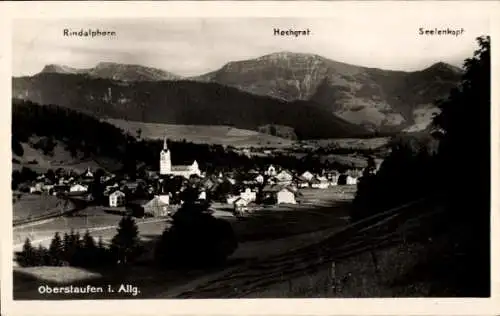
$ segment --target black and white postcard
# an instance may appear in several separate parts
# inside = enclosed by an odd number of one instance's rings
[[[496,186],[498,154],[498,95],[492,91],[495,66],[495,3],[374,2],[302,3],[142,3],[69,3],[7,4],[8,24],[2,33],[9,40],[0,56],[7,72],[2,80],[2,105],[5,135],[3,203],[2,294],[8,315],[131,313],[136,309],[148,314],[193,314],[195,307],[206,314],[307,313],[327,313],[416,313],[441,307],[450,314],[493,314],[495,303],[495,252],[498,248]]]

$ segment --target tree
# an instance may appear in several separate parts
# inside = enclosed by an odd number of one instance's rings
[[[376,165],[375,160],[371,155],[369,158],[368,156],[367,166],[363,171],[363,176],[368,176],[372,174],[376,171]]]
[[[17,259],[18,264],[25,267],[34,266],[36,261],[35,254],[35,250],[33,247],[29,238],[26,238],[26,239],[23,245],[22,251],[18,254]]]
[[[51,262],[49,254],[47,249],[40,244],[39,244],[35,252],[36,263],[34,264],[37,266],[44,266],[51,265]]]
[[[59,266],[63,264],[62,263],[64,259],[64,245],[62,240],[58,232],[57,231],[51,241],[48,252],[49,258],[49,265]]]
[[[455,196],[474,196],[474,201],[468,200],[477,209],[489,210],[490,174],[490,148],[491,70],[490,41],[489,35],[477,39],[479,46],[472,58],[467,59],[464,64],[465,72],[460,86],[453,91],[448,99],[438,104],[442,112],[434,118],[434,125],[443,132],[439,148],[439,154],[440,166],[444,172],[449,186],[447,192],[450,202],[456,201]],[[473,168],[475,176],[479,181],[470,187],[462,185],[463,174],[456,172],[455,165]],[[489,202],[478,207],[477,202],[480,200]],[[467,138],[473,141],[467,143],[467,147],[463,144]]]
[[[89,230],[86,230],[86,231],[83,237],[83,247],[86,249],[94,249],[97,247],[94,239],[90,234]],[[102,244],[102,240],[101,238],[101,242]]]
[[[460,284],[465,290],[465,295],[482,296],[489,296],[490,280],[490,231],[491,199],[490,195],[491,185],[490,153],[491,149],[490,141],[491,77],[491,63],[490,36],[483,36],[476,39],[479,46],[472,57],[466,60],[464,64],[465,71],[460,86],[453,91],[448,99],[438,104],[442,112],[434,118],[434,124],[440,131],[441,137],[438,156],[438,165],[443,175],[444,183],[443,201],[446,206],[448,216],[446,222],[456,227],[463,227],[453,236],[456,248],[453,253],[460,253],[464,255],[454,260],[460,263],[460,271],[456,277],[461,279]],[[464,167],[470,170],[465,179],[463,172],[458,172],[456,166]]]
[[[94,174],[94,176],[93,180],[91,184],[90,191],[94,200],[95,203],[100,204],[103,202],[104,198],[104,186],[101,181],[102,176],[104,176],[104,172],[103,170],[99,168]]]
[[[127,264],[131,262],[139,256],[140,252],[140,246],[139,231],[134,219],[130,216],[124,216],[120,221],[117,230],[117,234],[113,238],[111,242],[111,250],[117,261],[123,264]]]
[[[97,261],[97,252],[98,250],[94,239],[90,234],[89,230],[86,230],[82,240],[81,255],[81,264],[86,266],[90,266],[91,267],[96,265]]]
[[[64,255],[65,259],[70,265],[74,265],[75,263],[76,255],[79,247],[80,241],[80,237],[78,233],[76,233],[72,228],[69,234],[65,233],[63,239]]]

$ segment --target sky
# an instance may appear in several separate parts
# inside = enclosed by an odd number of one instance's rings
[[[228,62],[254,58],[274,52],[285,51],[317,54],[336,61],[363,66],[392,70],[412,71],[421,69],[440,61],[460,67],[464,59],[471,56],[476,47],[475,37],[489,33],[489,20],[472,16],[442,19],[438,24],[435,19],[421,19],[416,16],[412,22],[392,14],[382,18],[356,17],[352,15],[326,18],[174,18],[155,19],[139,18],[135,19],[71,20],[14,20],[12,38],[13,76],[38,74],[46,64],[57,64],[80,68],[92,67],[101,62],[115,62],[160,68],[184,76],[193,76],[216,70]],[[90,28],[117,32],[115,37],[91,38],[63,37],[64,28],[75,30]],[[460,36],[419,35],[419,27],[427,29],[439,28],[464,29]],[[301,30],[310,29],[310,36],[288,37],[273,36],[274,28]]]

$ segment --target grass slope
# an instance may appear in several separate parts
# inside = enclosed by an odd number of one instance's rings
[[[210,125],[192,125],[172,124],[150,123],[135,121],[130,121],[119,119],[106,119],[105,121],[114,125],[132,135],[136,135],[139,129],[141,132],[141,137],[147,139],[161,139],[166,136],[169,139],[177,141],[184,140],[195,143],[228,145],[236,147],[249,147],[270,146],[277,147],[293,145],[293,141],[286,139],[250,130],[241,129],[223,125],[212,126]]]

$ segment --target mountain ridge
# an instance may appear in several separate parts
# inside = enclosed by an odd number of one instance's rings
[[[377,68],[371,68],[335,61],[316,54],[281,51],[246,60],[230,61],[217,70],[196,76],[184,77],[160,69],[131,64],[122,64],[110,62],[102,62],[91,68],[83,68],[79,69],[62,65],[48,65],[39,73],[34,76],[51,73],[80,75],[95,79],[110,79],[126,83],[147,81],[156,82],[181,82],[214,83],[224,86],[235,88],[243,92],[272,98],[287,102],[300,101],[310,102],[342,119],[371,131],[384,132],[426,128],[433,113],[437,110],[434,104],[436,100],[447,97],[450,90],[457,85],[462,72],[459,68],[443,62],[438,62],[418,71],[385,70]],[[280,122],[266,122],[266,124],[276,124]]]
[[[328,59],[316,54],[304,54],[284,51],[265,55],[257,58],[226,63],[220,69],[191,79],[206,82],[215,82],[259,95],[266,95],[283,100],[308,100],[316,103],[347,121],[377,130],[397,129],[401,130],[413,124],[420,113],[422,108],[426,109],[438,99],[447,97],[450,90],[458,84],[462,71],[454,66],[441,62],[435,63],[428,67],[418,71],[402,71],[363,67]]]
[[[95,78],[79,74],[40,73],[32,77],[14,78],[12,96],[16,98],[27,100],[40,104],[54,104],[76,110],[102,118],[112,118],[155,123],[194,125],[228,125],[244,129],[258,130],[260,126],[271,124],[293,127],[294,134],[301,139],[365,136],[369,134],[365,129],[337,117],[333,114],[320,108],[313,102],[300,100],[291,102],[282,101],[266,96],[259,96],[213,82],[205,83],[189,81],[150,81],[126,82],[109,79]]]
[[[96,78],[111,79],[125,81],[152,81],[175,80],[181,79],[182,77],[178,75],[159,68],[149,67],[136,64],[127,64],[112,62],[98,62],[95,67],[87,68],[78,68],[70,67],[65,65],[53,64],[46,65],[38,74],[43,73],[77,74],[85,74],[91,77]]]

